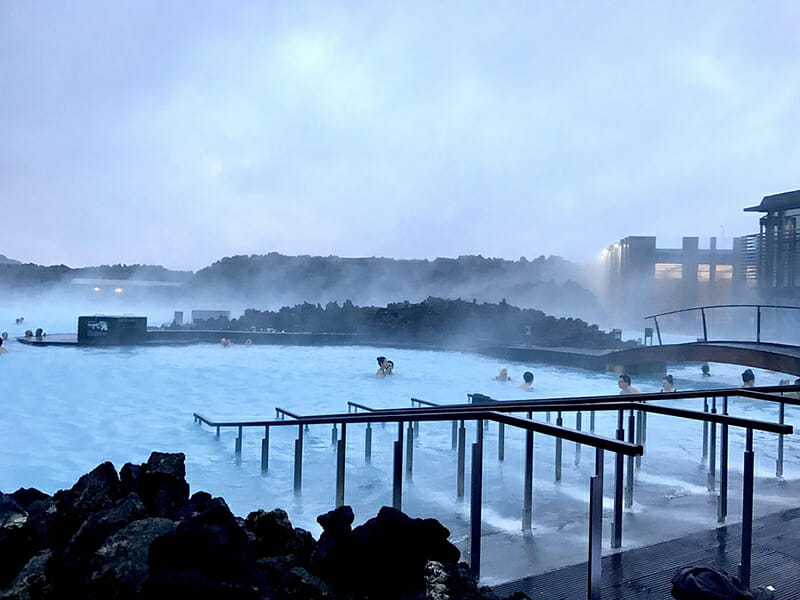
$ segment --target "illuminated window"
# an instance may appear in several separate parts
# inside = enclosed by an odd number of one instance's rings
[[[698,264],[697,269],[697,280],[701,282],[706,282],[710,281],[710,264]]]
[[[655,279],[682,279],[682,265],[673,263],[655,263]]]
[[[733,265],[716,265],[715,279],[720,281],[725,280],[733,280]]]
[[[747,265],[745,271],[745,279],[746,287],[750,288],[756,286],[758,282],[758,271],[756,265]]]

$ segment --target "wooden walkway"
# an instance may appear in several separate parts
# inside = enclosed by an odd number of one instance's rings
[[[740,558],[741,528],[738,523],[645,547],[607,555],[602,562],[602,600],[674,600],[670,592],[672,576],[681,568],[687,566],[706,566],[724,570],[732,575],[736,574]],[[770,585],[774,587],[776,600],[800,600],[800,507],[754,520],[751,583],[753,587]],[[587,600],[587,562],[542,574],[494,586],[494,590],[505,597],[520,590],[535,600]]]

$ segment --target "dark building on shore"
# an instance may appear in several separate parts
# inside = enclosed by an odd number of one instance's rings
[[[795,298],[800,290],[800,239],[797,228],[800,222],[800,190],[764,197],[759,205],[745,208],[745,212],[760,212],[765,214],[759,219],[760,229],[759,233],[739,238],[739,255],[740,267],[745,278],[756,280],[758,289],[771,297],[790,299]]]
[[[659,248],[653,236],[631,236],[621,239],[604,250],[605,286],[606,303],[612,314],[637,320],[646,314],[710,304],[777,303],[800,305],[800,190],[763,197],[759,205],[743,209],[748,212],[761,212],[759,233],[733,239],[733,248],[717,248],[717,239],[712,237],[706,247],[701,247],[699,237],[683,237],[681,248]]]

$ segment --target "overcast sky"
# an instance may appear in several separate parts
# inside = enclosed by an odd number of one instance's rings
[[[511,258],[556,254],[579,261],[595,261],[602,248],[626,235],[658,235],[663,245],[679,244],[680,235],[731,237],[757,231],[757,215],[741,212],[767,195],[800,187],[800,2],[419,2],[162,2],[60,2],[0,1],[0,255],[46,264],[157,263],[172,268],[198,269],[226,255],[267,253],[424,258],[470,254]]]

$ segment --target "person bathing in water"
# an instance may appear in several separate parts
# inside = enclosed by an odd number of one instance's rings
[[[662,379],[661,388],[661,392],[673,392],[677,391],[673,385],[674,381],[672,374],[666,374]]]
[[[754,372],[750,369],[746,369],[741,375],[742,381],[743,383],[742,388],[753,388],[755,385],[755,377]]]
[[[532,372],[526,370],[523,374],[523,378],[524,382],[518,388],[527,390],[532,389],[532,385],[534,380],[534,376]]]
[[[498,375],[493,380],[499,381],[503,381],[503,382],[512,380],[508,374],[507,367],[499,367],[498,371]]]
[[[376,374],[377,377],[382,378],[393,374],[393,369],[394,365],[393,361],[387,360],[385,356],[380,356],[376,359],[378,363],[379,368]]]
[[[4,347],[3,346],[3,341],[4,341],[2,337],[0,337],[0,354],[2,354],[7,353],[7,349]]]
[[[631,385],[631,380],[629,375],[625,374],[621,374],[618,379],[618,385],[620,389],[620,395],[640,394],[641,390],[638,388]]]

